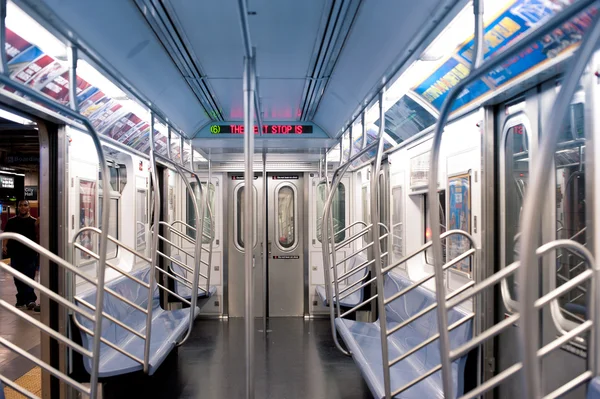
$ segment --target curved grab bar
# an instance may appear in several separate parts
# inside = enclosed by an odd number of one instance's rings
[[[517,54],[528,49],[533,41],[541,38],[551,32],[557,27],[567,22],[587,7],[597,2],[597,0],[581,0],[568,7],[553,17],[546,23],[526,34],[517,42],[505,51],[484,61],[480,67],[472,69],[467,77],[459,82],[448,94],[444,102],[437,122],[435,126],[431,154],[430,171],[428,192],[430,200],[428,205],[430,209],[436,209],[439,205],[439,199],[437,195],[437,188],[439,157],[443,130],[448,120],[454,102],[463,91],[489,71],[501,66],[507,60]],[[440,340],[440,353],[442,361],[442,375],[444,396],[448,397],[452,396],[451,367],[449,356],[449,341],[447,329],[447,313],[438,311],[438,325],[441,333]],[[439,227],[434,219],[434,213],[430,211],[430,224],[432,231],[432,236],[436,277],[436,299],[441,302],[445,299],[443,295],[444,288],[442,278],[443,274],[441,260],[442,251]],[[532,358],[537,347],[537,336],[535,342],[526,342],[527,350],[524,355],[528,362],[526,375],[528,380],[537,372],[538,366]],[[525,390],[525,396],[538,398],[539,390],[532,393]],[[527,332],[532,334],[536,329],[530,325]],[[529,323],[533,323],[535,318],[529,313]],[[562,120],[558,120],[555,126],[562,126]],[[539,387],[538,380],[533,384],[527,384]],[[527,241],[527,245],[533,244],[533,239]],[[581,49],[590,41],[584,41]],[[579,60],[577,53],[572,59]],[[539,180],[547,180],[541,176]],[[564,86],[559,95],[564,92]],[[520,289],[525,289],[525,283]],[[549,169],[549,162],[545,170]],[[534,312],[529,309],[525,312]],[[540,185],[546,183],[539,181]]]

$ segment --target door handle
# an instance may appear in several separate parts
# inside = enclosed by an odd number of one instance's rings
[[[270,240],[267,245],[268,254],[270,254],[268,255],[272,254],[272,243]]]

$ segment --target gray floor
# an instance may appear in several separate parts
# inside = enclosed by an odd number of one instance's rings
[[[255,398],[292,399],[298,398],[349,399],[373,398],[351,358],[341,354],[334,345],[328,320],[317,320],[305,321],[300,318],[275,318],[270,320],[266,339],[258,329],[262,329],[262,323],[257,323],[255,366]],[[174,355],[169,357],[153,377],[140,376],[117,379],[104,385],[104,399],[136,397],[163,398],[245,398],[244,319],[230,319],[229,321],[207,320],[198,320],[190,338]]]
[[[39,352],[40,334],[39,330],[12,313],[0,307],[0,336],[6,339],[12,343],[33,354],[39,357]],[[0,373],[13,380],[21,376],[35,366],[32,363],[18,356],[13,352],[0,344]],[[16,301],[16,289],[14,285],[12,276],[0,270],[0,299],[13,306]],[[39,319],[39,314],[29,311],[25,311],[32,317]]]

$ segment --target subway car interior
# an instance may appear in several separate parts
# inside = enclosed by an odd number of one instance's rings
[[[227,0],[208,2],[177,0],[0,0],[0,399],[144,398],[462,398],[600,398],[600,271],[594,256],[600,249],[600,200],[600,163],[594,156],[600,152],[600,48],[600,0],[339,0],[305,1]]]

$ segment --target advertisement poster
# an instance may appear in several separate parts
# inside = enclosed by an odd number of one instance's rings
[[[47,95],[52,98],[59,103],[65,105],[69,103],[69,72],[66,72],[61,75],[56,77],[53,81],[47,84],[41,91],[43,93]],[[87,82],[81,78],[77,77],[77,87],[76,91],[77,95],[81,94],[84,90],[88,89],[91,85]]]
[[[483,95],[491,92],[519,77],[544,65],[560,56],[574,50],[582,39],[584,33],[589,27],[599,9],[591,7],[577,17],[566,23],[548,35],[533,43],[525,50],[465,89],[454,102],[452,111],[470,104]],[[546,22],[573,1],[558,2],[554,0],[512,0],[504,10],[485,26],[484,37],[486,51],[484,55],[485,59],[500,52],[512,43],[519,40],[522,36]],[[471,68],[473,52],[474,40],[470,39],[441,64],[436,71],[412,89],[439,110],[444,102],[450,90],[468,75]]]
[[[411,189],[424,187],[428,186],[429,178],[430,160],[431,156],[429,151],[415,157],[411,158],[410,163],[410,185]]]
[[[470,234],[471,230],[470,222],[471,218],[471,202],[470,179],[470,173],[448,177],[448,199],[449,203],[448,216],[449,223],[448,230],[462,230]],[[465,237],[456,234],[449,237],[447,242],[448,252],[447,259],[451,260],[470,249],[470,241]],[[467,274],[470,276],[472,272],[472,261],[470,257],[452,266],[456,270]]]
[[[92,226],[96,226],[96,182],[88,180],[80,179],[79,184],[80,220],[79,228]],[[84,247],[94,252],[94,237],[92,232],[84,232],[79,236],[80,244]],[[85,260],[91,259],[91,256],[83,252],[79,251],[80,259]]]

